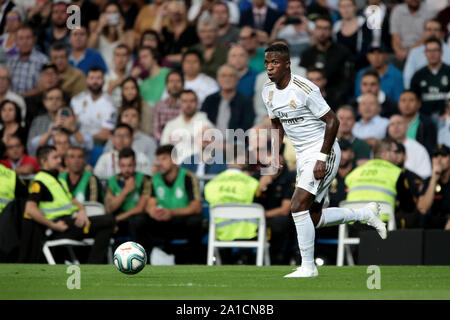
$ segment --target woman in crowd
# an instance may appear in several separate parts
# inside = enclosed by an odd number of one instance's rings
[[[138,84],[135,78],[129,77],[123,81],[121,86],[122,92],[122,104],[121,109],[119,112],[130,106],[138,110],[141,116],[141,119],[139,129],[143,132],[148,135],[152,135],[153,112],[153,108],[145,101],[141,97]]]
[[[22,125],[22,119],[21,112],[19,106],[15,102],[8,100],[4,100],[0,105],[0,123],[2,127],[0,131],[0,136],[3,143],[6,143],[6,140],[11,136],[15,135],[20,137],[21,141],[26,142],[27,138],[27,134],[26,129]]]
[[[113,54],[115,47],[122,43],[128,46],[128,48],[132,51],[134,47],[134,42],[131,30],[125,31],[124,26],[125,26],[125,22],[118,4],[112,2],[106,5],[105,10],[100,16],[96,29],[89,35],[88,46],[98,50],[107,64],[108,70],[112,70],[114,68],[113,63]]]
[[[367,65],[368,63],[366,58],[366,54],[369,48],[372,38],[372,32],[368,29],[365,18],[357,15],[357,9],[355,0],[340,0],[338,9],[341,19],[336,22],[333,26],[333,34],[335,41],[347,47],[354,55],[356,59],[355,69],[358,70]]]
[[[155,30],[159,32],[162,36],[164,45],[164,51],[166,58],[171,64],[172,67],[180,67],[182,56],[182,51],[194,45],[199,41],[196,30],[196,26],[189,24],[187,17],[186,7],[184,3],[175,1],[170,1],[167,7],[167,12],[163,12],[169,17],[169,24],[166,26],[160,26],[160,24],[155,24]]]
[[[17,8],[18,7],[14,7],[6,16],[6,30],[7,32],[0,36],[0,45],[5,53],[9,57],[13,56],[19,53],[16,41],[17,31],[21,26],[23,22],[23,16]]]

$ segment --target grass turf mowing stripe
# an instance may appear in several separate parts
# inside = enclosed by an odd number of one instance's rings
[[[68,290],[67,281],[71,275],[67,273],[67,265],[36,265],[0,264],[0,299],[127,299],[186,300],[239,299],[246,300],[349,299],[394,299],[398,300],[407,299],[450,299],[450,267],[442,266],[381,266],[381,290],[368,290],[367,279],[372,275],[367,273],[367,266],[347,267],[319,266],[319,277],[310,279],[284,279],[284,275],[292,271],[291,266],[273,266],[267,267],[245,266],[193,266],[189,265],[165,266],[146,266],[143,271],[135,275],[122,274],[112,265],[80,265],[80,289]]]

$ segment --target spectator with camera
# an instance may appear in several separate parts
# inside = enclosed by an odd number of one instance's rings
[[[101,14],[95,30],[89,35],[88,43],[88,47],[99,51],[105,62],[108,70],[113,70],[114,66],[113,57],[115,49],[119,44],[124,44],[132,51],[134,47],[134,40],[129,31],[125,30],[125,21],[121,13],[120,7],[117,3],[111,2],[106,5],[104,10]]]
[[[48,131],[44,132],[41,134],[31,137],[31,141],[29,143],[31,150],[37,150],[38,147],[46,145],[56,145],[56,135],[64,135],[64,142],[67,138],[69,144],[83,148],[87,152],[93,148],[93,141],[91,136],[87,133],[80,130],[80,126],[71,108],[67,106],[62,106],[57,110],[53,121],[50,123]],[[64,156],[64,152],[61,152],[60,156]],[[65,148],[69,146],[66,144]],[[57,147],[58,153],[60,151]]]
[[[285,39],[290,48],[291,57],[297,57],[309,46],[310,42],[311,24],[305,15],[306,12],[303,0],[288,0],[285,14],[278,18],[274,25],[270,36],[270,40],[273,41],[276,39]]]

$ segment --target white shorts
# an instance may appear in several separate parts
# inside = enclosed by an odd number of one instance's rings
[[[326,165],[326,173],[324,178],[319,180],[315,179],[313,171],[317,161],[317,153],[321,151],[322,143],[316,148],[309,149],[307,152],[298,153],[296,154],[297,166],[297,174],[296,187],[303,189],[316,196],[314,202],[320,203],[328,194],[328,190],[331,183],[335,177],[338,171],[341,155],[340,148],[336,140],[329,155],[327,156]]]

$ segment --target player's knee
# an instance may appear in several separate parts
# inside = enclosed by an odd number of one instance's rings
[[[291,212],[294,213],[309,210],[309,207],[306,202],[301,200],[302,199],[293,199],[291,202]]]

